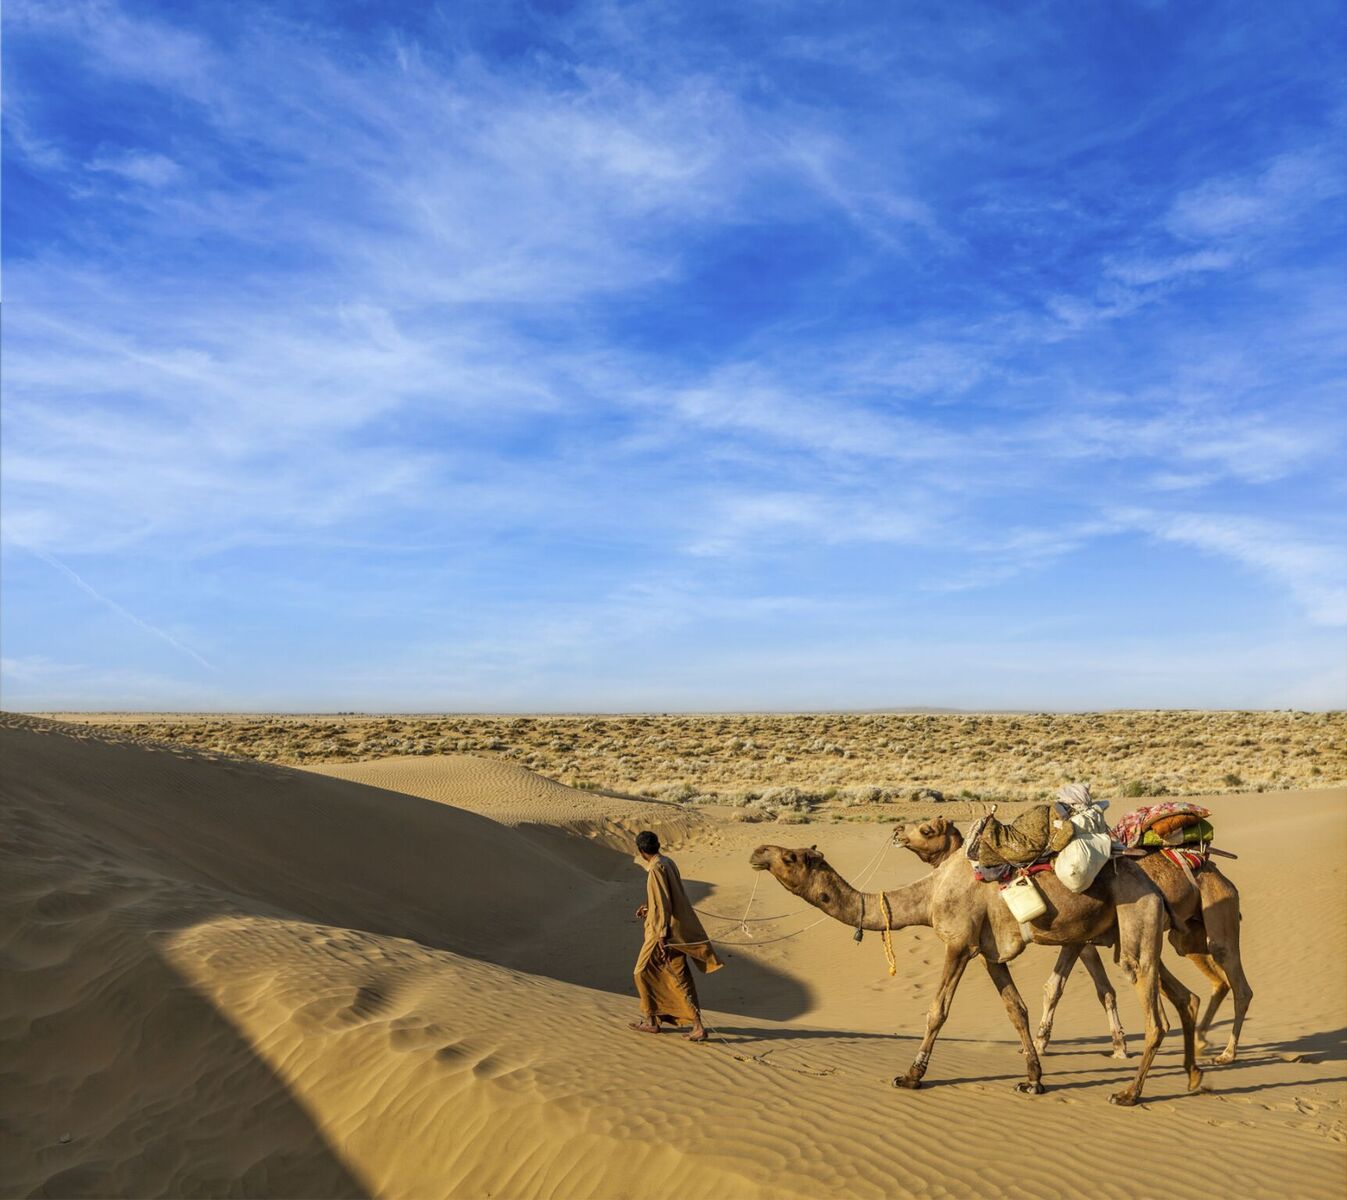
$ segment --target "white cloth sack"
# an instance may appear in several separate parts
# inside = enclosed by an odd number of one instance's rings
[[[1064,886],[1074,893],[1081,893],[1089,887],[1112,854],[1112,840],[1103,810],[1108,801],[1092,802],[1086,785],[1074,784],[1061,789],[1058,801],[1054,807],[1059,816],[1068,816],[1075,835],[1054,860],[1054,871]]]

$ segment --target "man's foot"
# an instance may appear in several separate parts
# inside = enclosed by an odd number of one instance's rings
[[[684,1035],[686,1041],[701,1043],[709,1040],[709,1036],[705,1028],[701,1025],[697,1025],[688,1033]]]
[[[628,1024],[628,1028],[634,1031],[653,1034],[658,1034],[660,1031],[659,1026],[657,1021],[651,1021],[633,1022]]]

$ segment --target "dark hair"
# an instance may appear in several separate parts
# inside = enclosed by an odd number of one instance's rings
[[[636,836],[636,847],[641,853],[652,855],[658,853],[661,845],[657,836],[653,831],[643,831]]]

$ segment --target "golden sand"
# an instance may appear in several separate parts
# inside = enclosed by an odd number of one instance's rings
[[[179,747],[151,745],[17,717],[0,727],[5,985],[0,1000],[4,1060],[0,1194],[467,1197],[1080,1195],[1085,1196],[1339,1196],[1347,1173],[1347,1104],[1342,1026],[1347,1004],[1347,788],[1205,798],[1243,896],[1245,962],[1255,995],[1238,1062],[1207,1072],[1210,1094],[1184,1095],[1177,1035],[1166,1039],[1139,1110],[1106,1104],[1134,1065],[1109,1059],[1105,1021],[1085,978],[1073,980],[1062,1003],[1040,1098],[1014,1094],[1022,1063],[1000,1000],[976,963],[965,979],[921,1092],[897,1092],[888,1081],[911,1060],[942,952],[929,929],[896,934],[899,974],[890,980],[877,938],[860,944],[831,920],[784,941],[744,948],[734,922],[707,921],[729,964],[702,986],[715,1041],[703,1046],[627,1033],[643,876],[628,860],[633,830],[660,827],[699,907],[739,915],[758,882],[756,941],[803,929],[819,915],[746,866],[757,841],[816,842],[851,877],[879,852],[888,830],[859,822],[785,828],[726,821],[722,810],[595,796],[540,779],[513,763],[459,753],[356,764],[320,774]],[[1011,968],[1033,1010],[1053,954],[1032,947]],[[870,886],[896,886],[925,870],[911,855],[887,850]],[[1136,1043],[1137,1002],[1119,977],[1122,1017]],[[1206,995],[1198,975],[1181,963],[1184,981]],[[1229,1002],[1212,1035],[1223,1044]]]

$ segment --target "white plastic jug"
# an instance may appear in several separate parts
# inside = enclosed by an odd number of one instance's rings
[[[1018,922],[1025,923],[1047,913],[1047,908],[1039,890],[1031,878],[1023,874],[1016,877],[1014,881],[1002,888],[1000,894],[1003,899]]]

